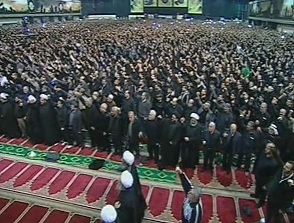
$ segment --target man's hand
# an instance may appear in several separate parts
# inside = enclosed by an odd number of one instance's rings
[[[121,205],[119,201],[115,202],[114,208],[115,207],[116,209],[120,208]]]
[[[176,167],[175,171],[180,174],[184,173],[183,172],[180,168],[181,167]]]

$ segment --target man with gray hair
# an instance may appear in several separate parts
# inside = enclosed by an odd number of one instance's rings
[[[191,183],[184,172],[178,167],[177,166],[176,171],[179,175],[181,182],[183,188],[186,194],[186,197],[184,201],[182,213],[182,223],[201,223],[203,216],[203,208],[201,199],[201,195],[202,193],[201,188],[197,187],[193,187]]]

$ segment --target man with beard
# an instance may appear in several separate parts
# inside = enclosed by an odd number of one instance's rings
[[[127,170],[132,174],[134,181],[133,186],[139,199],[140,203],[140,204],[142,208],[140,213],[142,218],[144,217],[144,213],[147,208],[147,203],[146,205],[145,199],[142,192],[141,185],[137,169],[134,162],[135,162],[135,158],[133,154],[129,151],[125,151],[123,154],[123,162],[125,165]]]
[[[186,125],[185,129],[184,130],[184,144],[182,150],[182,163],[183,167],[187,168],[191,168],[195,169],[195,165],[199,165],[199,151],[203,137],[203,133],[202,128],[198,122],[199,118],[199,116],[195,113],[191,113],[190,118],[190,123]]]
[[[108,150],[110,153],[110,148],[108,134],[107,132],[109,124],[109,117],[107,111],[107,105],[106,103],[102,103],[100,106],[100,108],[97,117],[97,136],[98,140],[97,145],[99,150],[102,151]]]
[[[50,146],[51,145],[55,144],[58,140],[58,139],[57,132],[58,134],[57,125],[56,112],[50,102],[48,102],[49,99],[47,95],[41,93],[40,98],[40,117],[43,135],[43,139],[45,144]]]
[[[57,109],[56,107],[57,115],[57,123],[59,130],[60,134],[61,132],[61,137],[60,137],[63,143],[67,142],[68,138],[67,133],[67,125],[68,113],[67,109],[65,105],[65,102],[63,98],[59,98],[57,102]]]
[[[29,136],[31,141],[35,144],[41,143],[43,139],[43,135],[41,125],[40,114],[39,110],[39,106],[36,99],[33,95],[29,95],[28,98],[28,110],[25,118],[27,123],[27,130],[28,136]]]
[[[117,106],[111,108],[111,115],[109,123],[108,132],[110,135],[113,145],[115,151],[114,152],[115,155],[122,155],[122,133],[121,120],[119,116],[120,110]]]
[[[1,105],[1,125],[2,131],[6,137],[13,138],[17,138],[20,136],[20,132],[18,127],[17,120],[15,116],[14,107],[12,103],[8,101],[8,97],[9,95],[5,93],[1,93],[0,95]]]
[[[143,133],[147,138],[147,147],[149,156],[148,159],[151,160],[154,158],[156,164],[158,162],[159,158],[159,124],[157,120],[156,121],[156,116],[157,114],[155,110],[151,110],[149,114],[148,120],[146,122],[144,127],[143,128],[144,133]]]
[[[247,124],[247,128],[245,132],[242,137],[242,145],[241,152],[239,155],[238,153],[237,166],[239,168],[241,167],[244,156],[245,156],[245,166],[244,168],[246,172],[249,172],[250,167],[251,163],[251,156],[256,153],[258,148],[257,144],[258,140],[258,136],[255,130],[255,125],[253,121],[249,121]]]
[[[128,148],[131,152],[135,152],[136,153],[136,157],[139,157],[140,155],[139,146],[141,130],[139,121],[136,117],[134,112],[132,111],[131,110],[128,114],[129,121],[128,128],[128,135],[127,133],[128,141]]]
[[[126,135],[128,130],[128,124],[129,120],[128,119],[128,115],[130,111],[134,111],[136,114],[135,106],[136,108],[134,100],[131,96],[130,92],[127,89],[124,94],[124,98],[122,104],[122,108],[121,115],[123,127],[123,134]]]
[[[179,122],[179,114],[175,113],[171,115],[171,120],[168,119],[162,120],[162,131],[161,148],[162,146],[161,155],[161,162],[159,166],[159,170],[163,170],[164,169],[168,166],[176,166],[179,158],[179,143],[181,136],[181,126]]]
[[[271,181],[268,187],[267,213],[266,222],[268,223],[273,222],[277,223],[280,222],[279,219],[279,213],[285,213],[286,209],[287,209],[291,206],[294,199],[294,161],[289,161],[285,163],[285,164],[277,173]]]
[[[223,156],[223,169],[228,173],[232,172],[231,171],[231,169],[233,158],[234,153],[239,153],[239,150],[240,152],[242,147],[241,140],[241,135],[238,131],[237,133],[237,125],[235,124],[231,124],[230,128],[230,132],[229,134],[225,133],[226,140],[225,145]]]
[[[120,179],[121,187],[120,193],[118,199],[118,200],[115,205],[119,211],[120,215],[120,219],[121,223],[141,223],[143,218],[141,212],[142,208],[137,194],[134,185],[133,187],[134,180],[131,173],[130,172],[126,170],[126,171],[122,172]]]
[[[92,148],[96,148],[99,140],[98,135],[97,127],[98,123],[97,116],[98,118],[98,111],[94,105],[93,104],[93,100],[92,98],[88,98],[86,101],[86,108],[85,112],[86,116],[86,124],[91,142],[91,146]]]
[[[84,147],[84,143],[82,133],[83,124],[82,121],[82,114],[80,110],[79,111],[79,107],[78,103],[73,103],[71,106],[71,110],[69,113],[68,129],[69,133],[69,142],[67,142],[71,145],[74,145],[78,147]]]
[[[205,171],[208,168],[211,172],[213,169],[213,163],[215,155],[215,152],[220,149],[221,140],[221,136],[220,132],[216,130],[216,125],[214,122],[210,122],[208,127],[208,131],[204,133],[204,139],[203,143],[204,147],[204,162],[203,166]]]

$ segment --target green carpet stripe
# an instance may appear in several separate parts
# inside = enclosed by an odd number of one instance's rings
[[[25,147],[19,146],[0,143],[0,153],[10,155],[26,158],[26,159],[37,160],[46,162],[47,154],[52,153],[48,151],[41,151],[36,149]],[[138,173],[141,179],[145,179],[157,182],[170,183],[177,183],[177,177],[175,173],[171,171],[160,171],[156,169],[145,167],[138,167]],[[82,156],[71,154],[62,153],[57,163],[70,166],[74,166],[78,167],[87,168],[91,162],[97,158]],[[105,170],[113,172],[121,172],[122,167],[120,163],[108,160],[105,160],[103,168]],[[34,157],[30,157],[28,156],[31,151],[35,152],[36,156]]]

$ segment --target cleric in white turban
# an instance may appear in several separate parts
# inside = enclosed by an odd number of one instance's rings
[[[120,222],[125,223],[123,222],[130,223],[141,223],[143,218],[143,217],[140,211],[142,208],[140,204],[140,199],[135,189],[133,184],[134,180],[131,173],[130,172],[126,170],[126,171],[122,172],[120,179],[121,186],[121,190],[119,195],[118,200],[115,205],[116,206],[118,211],[119,211],[119,218]]]
[[[143,219],[145,211],[147,209],[147,205],[145,201],[145,199],[142,192],[141,185],[139,177],[135,163],[135,156],[128,150],[123,153],[123,163],[125,164],[126,168],[132,175],[134,181],[133,184],[134,189],[139,199],[141,209],[140,212]]]
[[[114,206],[110,205],[107,205],[103,207],[101,211],[101,216],[100,214],[102,222],[103,223],[119,223],[118,219],[118,215],[116,210]]]

